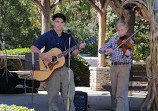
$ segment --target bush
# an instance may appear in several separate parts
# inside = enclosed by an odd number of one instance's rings
[[[36,111],[33,109],[29,109],[26,107],[13,105],[9,106],[5,104],[1,104],[0,107],[0,111]]]
[[[7,62],[7,68],[10,70],[24,70],[25,66],[25,61],[21,59],[8,59]],[[13,49],[2,51],[0,51],[0,54],[15,55],[25,55],[25,53],[29,53],[32,51],[28,48],[16,48],[18,49]],[[5,64],[1,63],[0,66],[1,67]]]
[[[78,55],[77,57],[73,58],[71,58],[71,63],[72,69],[74,72],[74,78],[76,86],[89,86],[89,79],[90,75],[89,66],[88,62],[84,61],[86,60],[84,59],[80,56]]]
[[[14,49],[6,50],[6,53],[5,51],[0,51],[0,54],[6,54],[7,51],[8,56],[9,55],[25,55],[23,54],[28,53],[32,51],[28,48],[16,48],[18,49]]]
[[[89,65],[82,57],[78,55],[77,57],[73,58],[71,58],[71,65],[74,72],[74,78],[76,86],[89,86],[89,75],[90,77]],[[9,70],[24,70],[25,65],[25,61],[23,60],[15,60],[9,59],[11,60],[7,60],[7,66]],[[24,55],[26,53],[32,52],[27,48],[23,48],[25,49],[17,49],[7,50],[7,53],[10,55],[21,55],[19,54]],[[2,53],[1,51],[0,53]]]

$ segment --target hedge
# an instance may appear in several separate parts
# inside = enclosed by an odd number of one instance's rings
[[[0,111],[36,111],[33,109],[29,109],[26,107],[13,105],[9,106],[5,104],[0,104]]]
[[[74,78],[76,86],[89,86],[89,77],[90,75],[89,66],[88,62],[84,61],[86,60],[84,59],[79,55],[78,56],[74,58],[72,56],[71,61],[71,66],[73,67],[71,67],[74,72]],[[7,66],[9,70],[24,70],[25,66],[25,62],[24,60],[20,60],[21,62],[20,64],[19,60],[13,60],[9,59],[11,60],[7,60]],[[7,54],[10,55],[25,55],[23,54],[31,52],[29,48],[20,48],[16,49],[6,50]],[[0,51],[0,55],[1,54],[5,52]]]

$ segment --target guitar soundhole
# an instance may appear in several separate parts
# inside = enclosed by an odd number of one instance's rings
[[[57,61],[57,57],[56,56],[52,56],[52,61],[51,61],[54,65]]]

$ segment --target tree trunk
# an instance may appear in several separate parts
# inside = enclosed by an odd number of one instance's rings
[[[158,16],[157,18],[158,12],[156,10],[156,4],[155,4],[151,2],[153,0],[149,0],[148,3],[148,11],[149,11],[151,15],[149,19],[150,24],[149,37],[150,43],[149,41],[150,45],[150,54],[147,59],[146,61],[146,65],[147,75],[149,79],[148,78],[149,82],[148,89],[148,94],[145,99],[144,102],[141,107],[141,111],[143,111],[143,108],[146,107],[147,111],[158,111],[158,20],[157,22],[158,18]],[[154,7],[155,9],[154,8],[153,10],[153,5],[155,5],[155,7]],[[144,105],[147,103],[147,106]],[[156,0],[155,3],[157,2]]]
[[[41,34],[45,33],[45,32],[49,31],[50,27],[50,14],[54,7],[61,2],[65,0],[56,0],[55,3],[54,2],[51,6],[50,4],[50,0],[32,0],[32,2],[34,2],[37,7],[38,5],[39,10],[40,8],[41,19],[41,23],[42,25],[41,30]]]
[[[51,13],[50,6],[50,0],[41,0],[41,3],[43,7],[41,11],[41,13],[42,25],[41,34],[42,34],[46,32],[50,29],[50,11]]]
[[[127,33],[128,37],[132,35],[134,32],[135,18],[135,10],[134,12],[133,7],[134,6],[130,5],[127,10],[125,8],[122,16],[122,18],[126,20],[128,25],[128,35]],[[129,13],[126,13],[127,12]]]

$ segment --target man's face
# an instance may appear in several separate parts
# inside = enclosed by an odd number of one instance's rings
[[[116,30],[117,30],[117,33],[119,37],[123,36],[127,34],[128,28],[125,26],[118,26]]]
[[[58,31],[62,31],[65,25],[65,21],[64,23],[63,19],[59,18],[56,18],[52,23],[54,27],[55,30]]]

